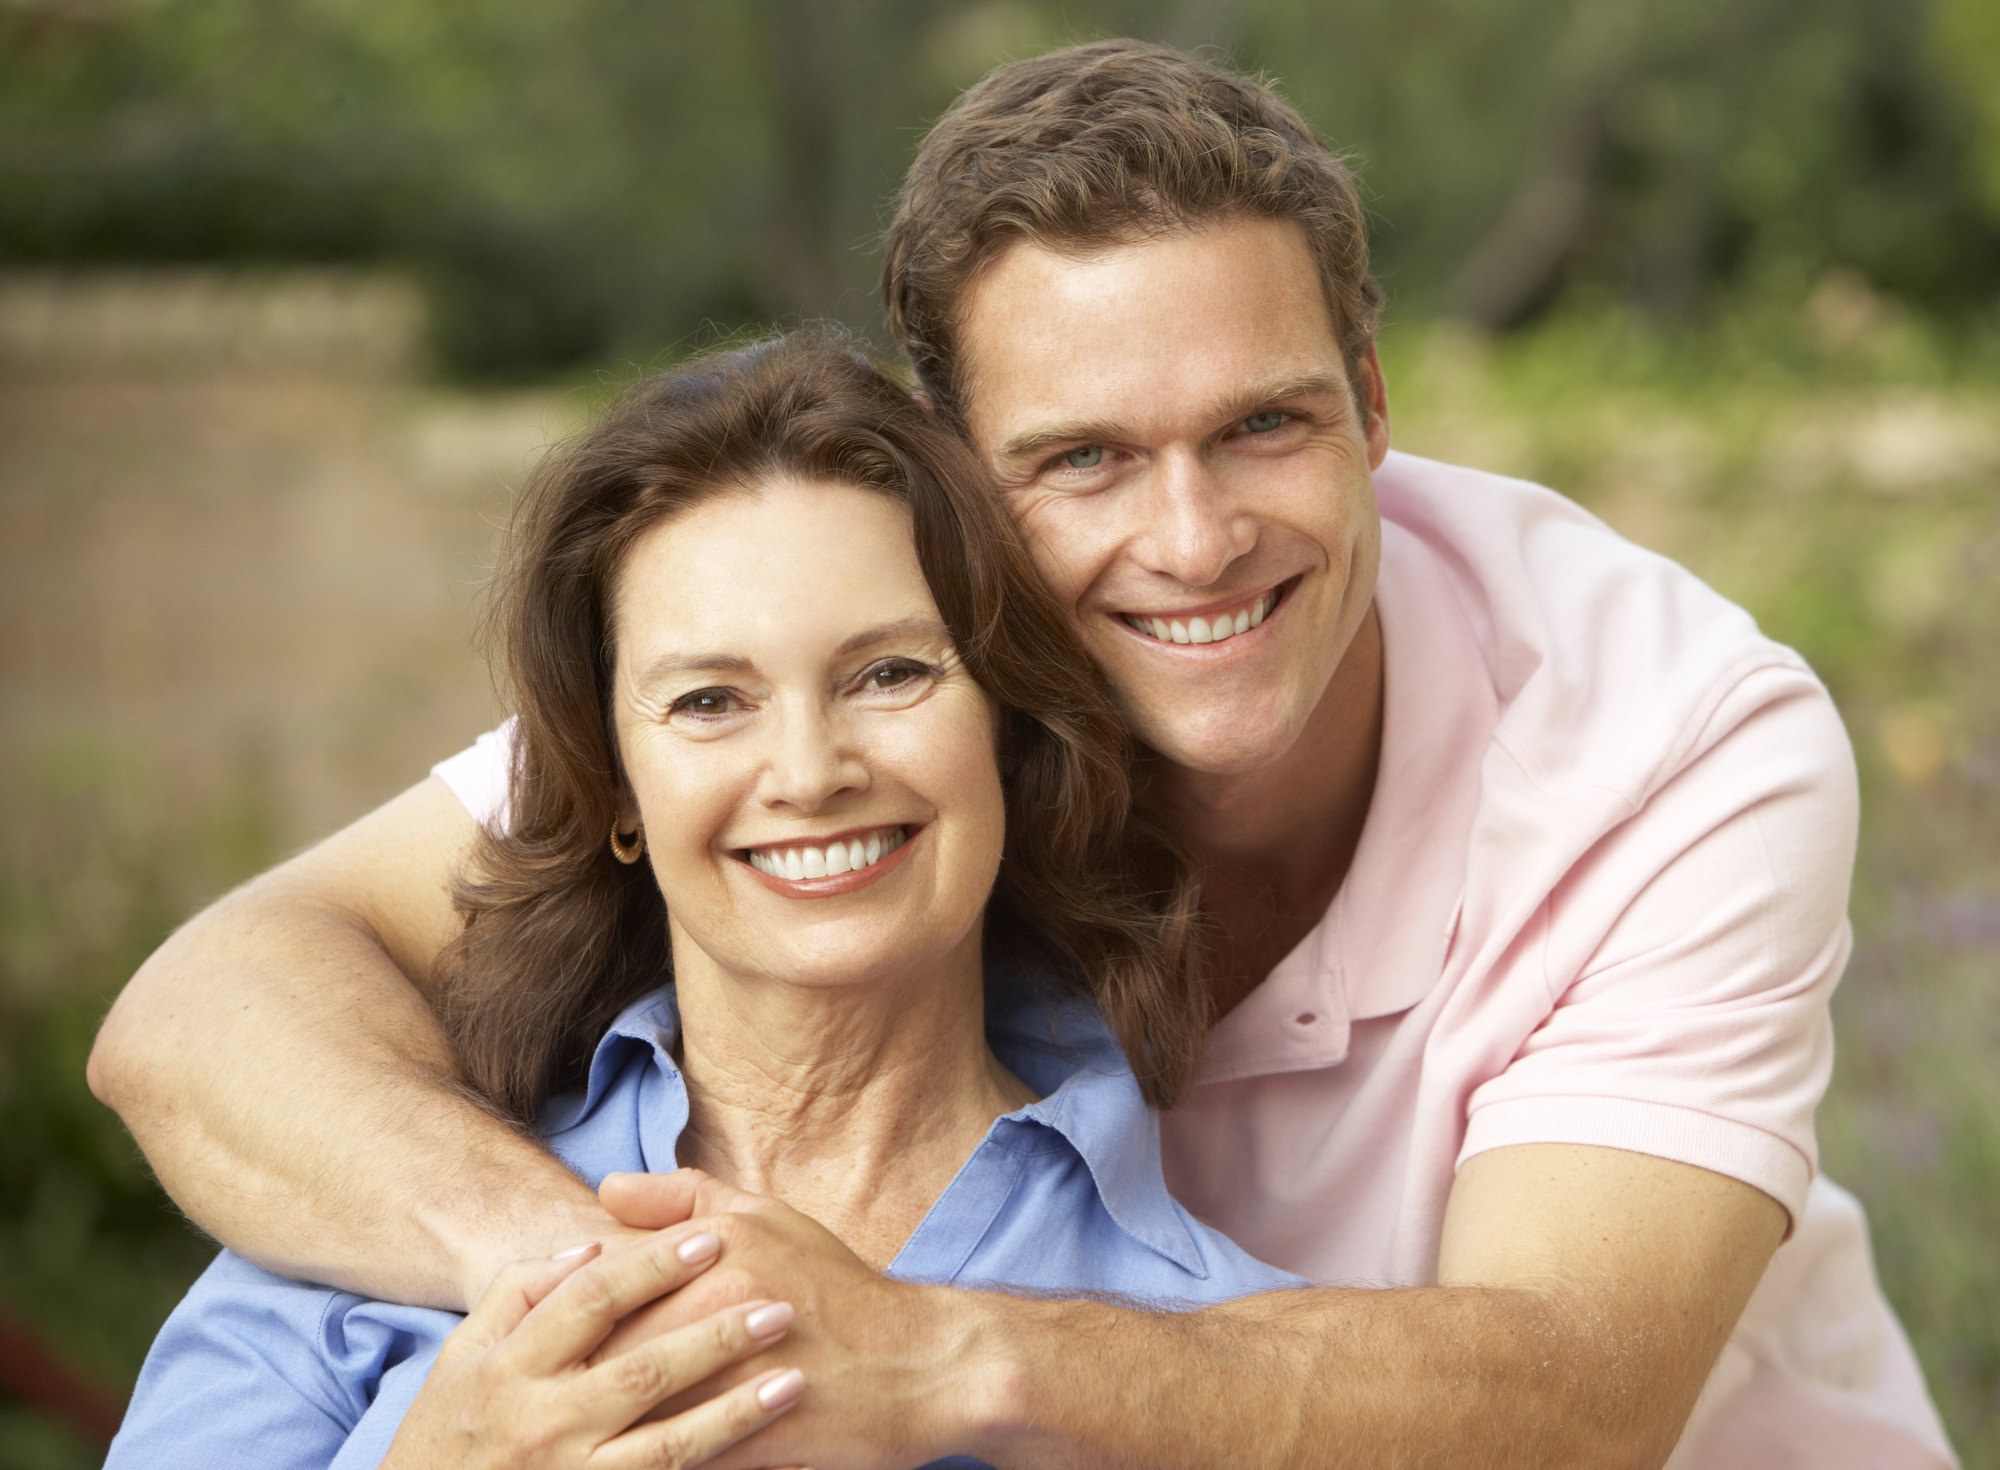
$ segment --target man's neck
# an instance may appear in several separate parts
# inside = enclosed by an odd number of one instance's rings
[[[1380,753],[1383,701],[1382,643],[1377,613],[1371,608],[1298,740],[1281,758],[1253,771],[1223,776],[1163,765],[1149,774],[1153,799],[1203,875],[1203,905],[1218,951],[1212,987],[1218,1019],[1240,1002],[1321,919],[1352,864],[1372,798]]]

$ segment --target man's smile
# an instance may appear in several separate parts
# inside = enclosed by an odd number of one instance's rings
[[[1298,580],[1294,578],[1256,593],[1190,608],[1152,611],[1124,611],[1115,615],[1123,624],[1150,641],[1183,645],[1219,643],[1259,627]]]

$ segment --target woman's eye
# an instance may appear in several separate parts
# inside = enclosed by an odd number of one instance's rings
[[[883,662],[865,672],[862,679],[863,688],[873,692],[894,692],[908,689],[934,672],[928,666],[909,660],[897,659]]]
[[[725,689],[702,689],[682,696],[675,700],[670,709],[670,714],[690,713],[697,715],[712,716],[730,713],[737,705],[736,695]]]
[[[1257,434],[1268,433],[1278,428],[1283,424],[1285,416],[1281,411],[1270,410],[1251,415],[1243,421],[1243,428],[1250,433]]]
[[[1067,467],[1080,470],[1096,468],[1102,463],[1104,451],[1102,446],[1091,445],[1069,451],[1063,458],[1063,464]]]

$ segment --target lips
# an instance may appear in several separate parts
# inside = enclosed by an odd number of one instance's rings
[[[777,879],[794,882],[831,878],[861,872],[888,858],[905,843],[909,834],[904,826],[887,826],[815,843],[780,843],[742,850],[745,861],[760,872]]]
[[[1254,596],[1233,607],[1224,607],[1202,615],[1174,616],[1163,614],[1129,613],[1119,615],[1125,624],[1146,638],[1164,643],[1185,644],[1220,643],[1260,625],[1281,599],[1283,588],[1278,587]]]

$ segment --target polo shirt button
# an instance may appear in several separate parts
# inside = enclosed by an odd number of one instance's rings
[[[1318,1018],[1316,1014],[1311,1012],[1305,1012],[1299,1014],[1295,1019],[1296,1024],[1303,1026],[1314,1024]]]

